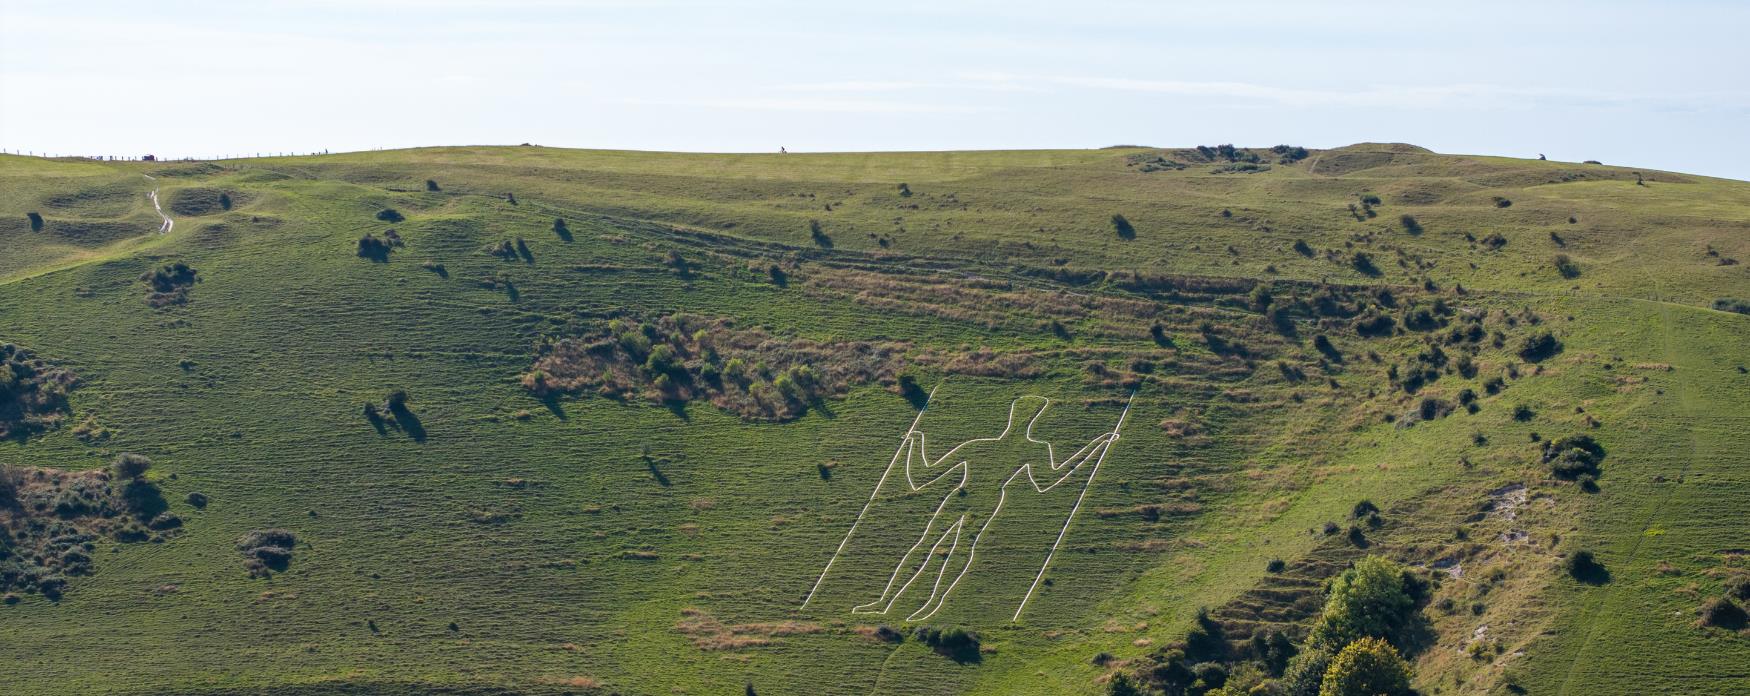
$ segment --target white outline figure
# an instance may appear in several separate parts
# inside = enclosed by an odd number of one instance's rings
[[[1098,437],[1059,463],[1051,443],[1033,438],[1033,428],[1052,404],[1049,398],[1030,395],[1016,398],[1011,404],[1008,420],[1001,435],[970,440],[933,459],[927,455],[925,434],[916,428],[926,408],[922,408],[862,510],[803,602],[806,608],[841,554],[904,454],[906,487],[912,492],[927,488],[959,471],[960,479],[937,506],[919,538],[899,561],[878,599],[852,608],[852,613],[886,614],[926,571],[946,543],[947,550],[931,584],[931,594],[921,607],[907,617],[907,621],[924,620],[935,614],[971,568],[979,542],[1005,504],[1009,486],[1024,473],[1036,493],[1048,493],[1078,472],[1091,459],[1094,465],[1032,585],[1023,598],[1012,620],[1016,622],[1041,580],[1113,442],[1115,441],[1131,406],[1128,402],[1113,430]],[[1045,446],[1047,463],[1052,473],[1063,472],[1045,486],[1040,483],[1032,461],[1023,461],[1002,483],[998,502],[974,536],[958,568],[944,589],[943,583],[958,554],[968,514],[963,513],[937,535],[936,528],[948,503],[967,485],[970,475],[970,462],[954,459],[961,449],[975,443],[1000,441],[1010,435],[1022,400],[1039,399],[1044,402],[1028,422],[1024,435],[1029,442]],[[914,463],[927,471],[947,466],[941,473],[919,485],[913,475]],[[912,560],[933,534],[937,536],[920,562]],[[901,575],[916,562],[917,569],[895,590]]]

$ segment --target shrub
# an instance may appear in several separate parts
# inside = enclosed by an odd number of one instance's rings
[[[393,246],[392,243],[386,240],[377,238],[368,232],[358,240],[356,255],[361,258],[365,258],[378,263],[386,263]]]
[[[227,211],[231,210],[233,206],[233,201],[227,192],[221,192],[219,196],[219,203],[222,209]]]
[[[821,223],[816,219],[811,219],[809,224],[811,240],[818,246],[825,248],[831,248],[833,245],[833,241],[823,230]]]
[[[1731,580],[1726,583],[1726,591],[1728,596],[1735,598],[1739,600],[1750,601],[1750,576],[1739,576]]]
[[[912,192],[907,183],[900,183],[898,186],[899,195],[903,197],[911,197]]]
[[[1332,658],[1321,680],[1319,696],[1396,696],[1409,693],[1409,665],[1390,644],[1378,638],[1363,638],[1347,645]]]
[[[1581,274],[1581,269],[1565,254],[1557,254],[1553,259],[1553,264],[1563,278],[1568,279],[1578,278]]]
[[[1416,218],[1410,215],[1406,214],[1400,217],[1400,221],[1406,232],[1412,235],[1419,235],[1423,233],[1424,229]]]
[[[122,453],[111,463],[111,469],[117,479],[122,480],[129,480],[141,478],[150,467],[152,462],[148,457],[132,453]]]
[[[1561,479],[1575,479],[1583,475],[1597,476],[1600,470],[1600,465],[1606,456],[1607,451],[1589,435],[1574,435],[1545,443],[1542,455],[1542,462],[1550,466],[1552,473]]]
[[[951,627],[944,629],[932,627],[918,627],[913,636],[939,654],[959,662],[975,662],[979,660],[980,640],[976,633],[960,627]]]
[[[1714,597],[1703,603],[1699,610],[1699,623],[1704,626],[1711,626],[1736,631],[1744,628],[1750,624],[1750,617],[1744,609],[1725,597]]]
[[[1268,561],[1266,568],[1267,572],[1274,573],[1282,572],[1286,566],[1285,562],[1279,558]]]
[[[209,498],[206,494],[199,492],[190,492],[185,499],[188,504],[198,509],[203,509],[209,504]]]
[[[296,542],[296,536],[290,531],[275,528],[251,531],[239,539],[235,547],[246,557],[245,566],[253,577],[266,577],[272,571],[282,571],[288,566],[292,556],[292,549]]]
[[[1381,271],[1374,262],[1370,254],[1360,251],[1355,251],[1351,258],[1351,264],[1356,270],[1364,275],[1371,276],[1377,276],[1381,275]]]
[[[1562,352],[1564,347],[1561,341],[1548,331],[1542,331],[1525,338],[1521,343],[1518,353],[1525,360],[1535,363],[1540,362]]]
[[[564,241],[569,242],[574,239],[565,220],[562,218],[555,217],[552,228],[553,232]]]
[[[1293,250],[1303,256],[1310,258],[1314,255],[1314,250],[1302,239],[1297,239],[1292,246]]]
[[[1326,603],[1308,638],[1309,644],[1321,649],[1330,650],[1362,638],[1387,638],[1403,640],[1414,617],[1415,603],[1406,588],[1405,569],[1382,556],[1367,556],[1332,581]]]
[[[1506,208],[1512,206],[1512,201],[1503,197],[1495,196],[1497,197],[1493,197],[1493,202],[1497,208]]]
[[[398,223],[404,221],[405,217],[399,212],[392,208],[385,208],[376,213],[376,219],[382,221],[390,223]]]
[[[436,192],[441,191],[441,189],[436,181],[428,178],[425,182],[426,190],[429,192]]]
[[[30,227],[33,232],[40,232],[44,226],[44,218],[37,212],[32,211],[27,213],[27,217],[29,221]]]
[[[1356,519],[1360,519],[1380,511],[1378,507],[1369,500],[1364,499],[1355,504],[1351,513],[1351,518]]]
[[[1712,304],[1712,308],[1719,311],[1731,312],[1750,315],[1750,301],[1732,298],[1718,298]]]
[[[1122,239],[1129,240],[1134,239],[1136,235],[1135,230],[1131,223],[1122,214],[1114,214],[1111,219],[1111,223],[1118,237]]]
[[[1581,582],[1589,584],[1602,584],[1609,581],[1609,571],[1597,561],[1593,553],[1588,550],[1579,550],[1570,555],[1564,562],[1564,570],[1572,577]]]

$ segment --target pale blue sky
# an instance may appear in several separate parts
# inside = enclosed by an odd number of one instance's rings
[[[1717,1],[1557,2],[952,2],[679,2],[502,0],[332,0],[291,3],[0,0],[0,147],[10,150],[171,156],[529,142],[555,146],[708,151],[971,149],[1217,144],[1334,146],[1365,140],[1410,142],[1443,151],[1605,162],[1750,179],[1750,3]]]

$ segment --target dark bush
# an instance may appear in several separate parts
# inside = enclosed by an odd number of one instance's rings
[[[1118,237],[1122,239],[1129,240],[1134,239],[1136,235],[1135,229],[1129,221],[1121,214],[1114,214],[1111,219],[1111,223]]]
[[[1733,631],[1741,630],[1750,624],[1750,614],[1729,599],[1722,597],[1716,597],[1706,600],[1699,609],[1700,623],[1705,626],[1711,626]]]
[[[1406,214],[1400,217],[1400,221],[1406,232],[1412,235],[1419,235],[1423,233],[1424,229],[1416,218],[1410,215]]]
[[[900,183],[898,186],[899,195],[903,197],[911,197],[912,192],[907,183]]]
[[[1303,256],[1310,258],[1314,255],[1314,250],[1302,239],[1297,239],[1293,245],[1293,250]]]
[[[356,256],[380,263],[386,263],[393,246],[390,242],[367,233],[358,240]]]
[[[27,217],[29,221],[30,227],[33,232],[40,232],[44,226],[44,218],[37,212],[32,211],[27,213]]]
[[[1481,240],[1483,245],[1492,250],[1497,250],[1508,244],[1507,239],[1498,233],[1492,233]]]
[[[823,230],[821,223],[816,219],[811,219],[809,224],[811,240],[818,246],[824,248],[833,248],[833,240]]]
[[[1365,499],[1356,503],[1352,509],[1350,518],[1359,519],[1380,511],[1378,507],[1369,500]]]
[[[1545,443],[1542,454],[1542,462],[1550,466],[1552,473],[1558,477],[1571,480],[1583,475],[1597,476],[1600,472],[1600,465],[1607,455],[1606,450],[1589,435],[1573,435]]]
[[[1356,270],[1364,275],[1375,277],[1381,275],[1381,272],[1370,255],[1366,252],[1356,251],[1351,258],[1351,264]]]
[[[933,627],[917,627],[913,636],[939,654],[961,663],[980,662],[980,640],[976,633],[960,627],[950,627],[945,629]]]
[[[209,498],[206,494],[199,492],[190,492],[185,499],[188,504],[198,509],[203,509],[209,504]]]
[[[145,474],[152,464],[151,458],[132,453],[123,453],[116,457],[111,466],[112,471],[118,480],[130,480],[139,478]]]
[[[429,192],[436,192],[441,191],[441,189],[436,181],[428,178],[425,182],[426,190]]]
[[[296,538],[292,532],[282,529],[265,529],[251,531],[238,540],[236,547],[246,558],[245,566],[254,577],[264,577],[272,571],[283,571],[289,564]]]
[[[1562,352],[1564,348],[1562,342],[1546,330],[1527,337],[1522,342],[1518,354],[1524,359],[1532,363],[1540,362]]]
[[[197,281],[197,272],[185,263],[181,262],[169,263],[142,275],[141,280],[147,283],[155,295],[174,295],[182,292]]]
[[[1493,199],[1495,206],[1499,208],[1506,208],[1512,206],[1512,201],[1503,197],[1495,196]]]
[[[572,234],[563,218],[555,218],[552,228],[554,232],[562,241],[569,242],[573,241]]]
[[[1277,558],[1269,561],[1266,567],[1267,572],[1274,573],[1280,573],[1285,569],[1286,565],[1282,559]]]
[[[1750,301],[1732,298],[1718,298],[1712,304],[1712,308],[1719,311],[1731,312],[1750,315]]]
[[[1727,595],[1736,599],[1744,601],[1750,601],[1750,576],[1738,576],[1728,581],[1725,586]]]
[[[233,205],[233,201],[227,192],[221,192],[218,199],[221,208],[228,211],[232,209]]]
[[[376,213],[376,219],[390,223],[398,223],[404,221],[405,217],[395,209],[391,208],[386,208]]]
[[[1396,325],[1396,321],[1391,316],[1374,312],[1370,309],[1368,314],[1356,319],[1354,325],[1358,334],[1363,336],[1372,337],[1391,336]]]
[[[1607,583],[1610,578],[1610,573],[1604,566],[1597,561],[1593,553],[1588,550],[1581,550],[1573,553],[1564,562],[1564,570],[1572,577],[1581,582],[1594,585]]]
[[[1581,271],[1578,265],[1573,262],[1571,258],[1564,254],[1557,254],[1553,259],[1553,264],[1563,278],[1568,279],[1578,278],[1581,274]]]

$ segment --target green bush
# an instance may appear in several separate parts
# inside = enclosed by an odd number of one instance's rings
[[[1332,658],[1322,678],[1319,696],[1397,696],[1410,693],[1409,682],[1410,669],[1407,663],[1389,643],[1377,638],[1363,638],[1347,645]]]
[[[376,213],[376,219],[386,222],[393,223],[398,223],[404,221],[405,217],[395,209],[391,208],[386,208]]]
[[[1368,556],[1333,580],[1325,606],[1309,635],[1308,644],[1323,650],[1334,650],[1353,641],[1369,637],[1400,640],[1411,626],[1415,610],[1415,601],[1406,589],[1405,570],[1397,564],[1381,556]]]
[[[141,478],[150,467],[153,462],[148,457],[132,453],[122,453],[111,463],[111,469],[118,480],[131,480]]]
[[[1568,279],[1578,278],[1581,274],[1581,271],[1577,264],[1569,257],[1565,254],[1557,254],[1553,260],[1553,264],[1563,278]]]
[[[1750,301],[1732,298],[1718,298],[1712,304],[1712,308],[1719,311],[1731,312],[1750,315]]]

